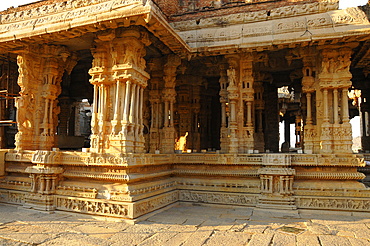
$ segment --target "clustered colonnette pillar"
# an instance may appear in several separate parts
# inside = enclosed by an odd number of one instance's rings
[[[227,81],[224,73],[221,73],[220,83],[221,87],[220,91],[221,113],[221,136],[220,140],[222,152],[235,153],[246,153],[254,150],[255,124],[255,100],[253,62],[253,54],[246,53],[241,55],[231,55],[227,57],[229,65],[228,69],[226,69]]]
[[[95,47],[92,51],[94,58],[92,67],[88,73],[93,77],[89,80],[94,86],[94,102],[92,120],[91,151],[101,153],[107,152],[114,153],[140,153],[144,151],[143,118],[144,89],[147,85],[149,74],[144,71],[146,64],[144,58],[146,52],[144,47],[150,44],[148,33],[135,27],[106,31],[97,34],[97,38],[95,41]]]
[[[317,118],[321,126],[320,131],[320,148],[322,153],[352,153],[352,133],[351,126],[349,122],[348,93],[348,89],[351,85],[351,80],[352,76],[349,70],[350,64],[351,63],[350,59],[352,51],[351,47],[344,47],[336,49],[331,47],[322,49],[320,53],[321,57],[320,64],[320,71],[318,76],[319,90],[315,95],[319,94],[319,99],[322,102],[317,105],[317,110],[322,113],[317,115]]]

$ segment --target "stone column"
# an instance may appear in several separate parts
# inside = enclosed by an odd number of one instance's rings
[[[93,108],[91,124],[91,129],[92,133],[90,137],[91,141],[91,151],[99,153],[103,152],[104,146],[107,141],[108,141],[107,137],[109,133],[105,126],[108,122],[104,119],[103,114],[105,114],[104,105],[109,102],[104,102],[104,94],[105,94],[103,86],[105,84],[114,84],[114,81],[110,77],[109,71],[110,61],[110,57],[108,53],[110,45],[111,40],[114,38],[114,34],[107,36],[99,36],[95,41],[95,45],[96,47],[92,49],[93,58],[92,68],[88,71],[91,76],[90,83],[93,84],[94,88]],[[113,121],[113,124],[117,123]]]
[[[323,116],[321,127],[321,134],[320,138],[321,144],[321,153],[352,153],[351,146],[352,148],[352,133],[351,126],[349,122],[348,101],[348,88],[352,85],[350,80],[352,76],[349,70],[350,64],[351,63],[350,59],[352,51],[351,47],[324,47],[321,51],[321,63],[320,72],[318,76],[319,79],[320,95],[322,99],[322,103],[317,106],[318,110],[322,112]],[[341,114],[337,107],[341,106]],[[339,100],[341,100],[341,105],[339,105]]]
[[[297,112],[295,116],[295,129],[296,143],[295,147],[297,148],[301,148],[302,146],[302,129],[301,125],[302,119],[300,112]]]
[[[20,97],[16,100],[18,132],[16,135],[16,149],[21,150],[35,150],[39,149],[46,150],[50,150],[56,145],[55,140],[56,129],[58,122],[59,107],[57,99],[61,91],[61,84],[63,73],[71,61],[68,57],[71,55],[65,47],[53,45],[36,45],[28,47],[20,52],[18,56],[17,61],[19,68],[19,74],[18,83],[21,88]]]
[[[220,89],[219,96],[220,94],[221,112],[221,119],[220,140],[220,145],[221,151],[222,153],[226,153],[228,152],[229,140],[228,135],[227,114],[227,109],[229,104],[228,101],[228,97],[227,84],[228,80],[226,68],[226,64],[221,64],[220,67],[220,77],[219,81],[220,85]]]
[[[135,27],[121,28],[105,32],[98,33],[95,42],[96,47],[92,50],[94,58],[92,67],[89,72],[92,77],[90,81],[94,86],[94,110],[92,122],[91,151],[96,152],[103,153],[107,151],[111,153],[141,153],[144,149],[144,142],[142,121],[143,93],[140,91],[147,86],[147,81],[150,75],[145,71],[145,46],[150,44],[148,34]]]
[[[150,85],[149,97],[151,117],[151,121],[149,133],[150,133],[149,148],[149,153],[153,153],[160,148],[160,117],[161,119],[160,110],[160,102],[161,96],[160,89],[160,84],[162,80],[163,75],[162,71],[163,69],[161,63],[161,59],[152,59],[149,63],[149,69],[151,74]]]
[[[60,111],[59,120],[60,121],[58,127],[58,135],[62,135],[65,136],[70,135],[68,129],[68,124],[71,114],[72,110],[72,106],[73,100],[72,100],[68,97],[61,97],[63,98],[59,98]]]
[[[236,70],[235,68],[231,66],[227,71],[229,86],[227,87],[229,102],[230,111],[229,124],[229,130],[230,134],[229,143],[229,153],[238,153],[238,147],[237,128],[236,109],[236,105],[238,101],[239,97],[239,91],[237,86],[236,85]]]
[[[254,103],[255,117],[256,127],[255,125],[254,142],[254,149],[258,150],[260,152],[264,152],[265,150],[265,139],[263,124],[264,126],[264,119],[263,114],[264,116],[265,103],[263,98],[264,92],[263,82],[268,80],[269,76],[269,75],[264,73],[258,72],[260,73],[256,73],[254,85],[255,97]]]
[[[162,100],[164,104],[164,115],[163,113],[164,121],[164,125],[161,131],[161,145],[160,149],[162,153],[174,153],[175,147],[175,139],[174,116],[174,104],[176,100],[176,93],[175,89],[176,81],[176,73],[177,67],[181,64],[181,60],[178,56],[174,55],[169,55],[166,62],[164,66],[164,77],[163,75],[164,83],[164,88],[162,92]]]
[[[241,56],[240,63],[240,76],[241,82],[239,86],[241,90],[241,95],[240,102],[241,106],[239,110],[241,113],[241,118],[238,119],[239,125],[239,153],[246,153],[250,150],[254,151],[254,92],[255,94],[254,87],[253,62],[253,57],[251,53],[246,53]],[[246,115],[242,115],[244,112]]]
[[[313,125],[313,97],[315,94],[316,87],[315,72],[315,67],[316,61],[315,57],[317,52],[312,48],[302,49],[302,55],[303,65],[302,72],[303,76],[302,81],[302,91],[305,95],[306,99],[306,114],[304,118],[303,127],[303,132],[304,136],[303,139],[304,143],[303,147],[306,153],[311,153],[317,152],[318,147],[315,147],[317,141],[317,137],[316,126]]]

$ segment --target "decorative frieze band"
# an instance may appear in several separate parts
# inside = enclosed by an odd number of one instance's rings
[[[364,211],[368,212],[370,208],[370,199],[352,198],[341,198],[335,197],[337,198],[319,197],[296,197],[296,204],[297,208],[318,209],[342,210],[357,211]]]
[[[85,213],[102,215],[122,217],[127,218],[129,210],[129,206],[121,203],[113,202],[108,202],[100,200],[92,200],[83,198],[76,198],[60,196],[56,196],[55,201],[56,209],[61,210],[80,212]]]
[[[257,195],[250,194],[230,193],[212,192],[196,191],[192,191],[182,190],[179,197],[180,201],[193,202],[206,203],[223,204],[234,205],[255,206],[257,203]]]
[[[295,174],[295,179],[315,179],[334,180],[360,180],[365,178],[366,177],[363,173],[355,172],[297,172],[296,176]]]
[[[200,23],[196,23],[195,21],[182,21],[170,23],[174,26],[174,28],[180,31],[199,29],[199,25],[204,28],[209,27],[221,26],[227,23],[233,25],[238,24],[255,22],[264,21],[267,19],[278,19],[296,16],[309,15],[315,14],[337,9],[338,5],[335,3],[324,2],[320,3],[316,2],[317,3],[310,3],[293,5],[276,8],[272,9],[269,16],[266,15],[266,10],[256,11],[248,11],[241,13],[202,19]],[[310,23],[311,26],[315,23]],[[322,19],[320,23],[322,26]]]

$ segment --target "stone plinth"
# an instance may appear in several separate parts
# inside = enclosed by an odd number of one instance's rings
[[[357,167],[363,166],[363,160],[357,155],[283,154],[111,154],[103,154],[87,152],[27,151],[13,151],[5,155],[5,170],[8,175],[0,180],[1,201],[49,211],[59,210],[116,217],[132,220],[177,202],[183,202],[246,206],[253,206],[263,209],[286,209],[293,210],[297,208],[329,210],[358,211],[367,211],[370,203],[370,192],[358,180],[365,176],[357,171]]]

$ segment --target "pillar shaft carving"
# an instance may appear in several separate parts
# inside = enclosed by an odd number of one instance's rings
[[[228,132],[229,139],[228,144],[228,153],[244,153],[254,149],[254,124],[255,120],[254,103],[254,85],[253,62],[253,58],[252,54],[242,54],[240,57],[235,55],[226,57],[228,59],[229,67],[227,70],[228,86],[226,89],[229,109]],[[225,144],[228,141],[222,140]],[[224,93],[222,88],[220,93]]]
[[[254,143],[254,149],[258,150],[260,152],[264,152],[265,148],[264,134],[263,125],[263,116],[264,112],[265,104],[263,97],[264,89],[263,85],[263,81],[266,81],[267,78],[269,78],[268,74],[260,73],[258,73],[255,79],[256,80],[254,83],[255,99],[254,104],[255,108],[255,118],[256,126],[255,124]]]
[[[163,120],[164,124],[161,133],[161,144],[160,149],[162,153],[173,153],[175,148],[175,138],[174,115],[174,104],[176,101],[176,93],[175,89],[176,81],[176,73],[177,67],[181,64],[181,60],[178,56],[174,55],[169,55],[164,66],[164,74],[163,78],[164,82],[164,87],[162,91],[162,99],[164,111],[163,116]]]
[[[229,144],[227,119],[229,110],[228,95],[227,86],[228,88],[228,78],[226,68],[227,64],[221,64],[220,67],[220,77],[219,81],[220,85],[220,89],[219,96],[220,94],[221,112],[221,119],[220,140],[220,144],[221,152],[223,153],[227,153]]]
[[[227,68],[228,84],[229,84],[227,88],[229,102],[230,112],[228,128],[229,130],[229,147],[228,152],[231,153],[238,153],[238,143],[237,132],[238,128],[237,119],[237,105],[239,97],[239,90],[237,84],[237,69],[232,65],[231,64],[228,70]]]
[[[138,153],[143,152],[144,148],[143,123],[143,92],[149,78],[149,74],[144,71],[145,67],[145,46],[150,44],[148,34],[137,28],[128,28],[124,29],[116,29],[112,31],[98,33],[95,43],[95,47],[92,51],[94,58],[92,67],[88,73],[93,77],[89,80],[94,86],[94,101],[92,122],[91,151],[102,153],[108,150],[112,153],[123,152],[134,152]]]
[[[69,60],[70,54],[64,47],[52,45],[40,45],[29,47],[18,54],[17,62],[19,67],[19,74],[18,83],[21,88],[20,96],[16,102],[17,112],[18,132],[16,136],[16,149],[33,150],[39,149],[48,150],[55,146],[55,135],[58,122],[59,107],[57,99],[61,91],[61,82],[64,71],[75,58]]]
[[[252,54],[243,54],[241,58],[240,65],[241,81],[240,86],[241,92],[241,96],[239,112],[239,119],[238,119],[240,131],[239,138],[239,153],[245,153],[249,150],[254,150],[254,121],[255,115],[254,106],[255,108],[254,101],[255,100],[254,93],[255,93],[254,86],[253,62],[253,58]]]
[[[304,134],[303,138],[304,144],[304,150],[309,153],[318,153],[320,150],[320,142],[318,138],[317,139],[316,119],[314,119],[314,113],[316,110],[314,106],[314,101],[316,97],[317,80],[315,74],[316,74],[317,52],[315,48],[309,47],[311,48],[301,49],[303,65],[302,72],[303,75],[302,80],[302,91],[305,95],[305,103],[306,109],[304,117]]]
[[[351,80],[352,76],[349,70],[351,61],[350,60],[352,49],[348,47],[339,48],[339,49],[329,48],[322,49],[320,53],[321,57],[318,77],[320,90],[317,90],[316,97],[322,102],[317,104],[317,110],[322,113],[317,115],[317,125],[322,126],[316,131],[320,132],[321,153],[352,153],[352,133],[351,126],[349,122],[348,95],[348,89],[351,85]]]
[[[162,69],[163,71],[162,60],[163,59],[157,58],[150,60],[149,64],[149,69],[151,74],[150,85],[149,99],[150,105],[150,110],[151,120],[150,129],[149,152],[154,154],[156,150],[159,150],[160,144],[160,129],[162,125],[162,121],[163,117],[161,115],[161,89],[160,91],[163,74]]]

